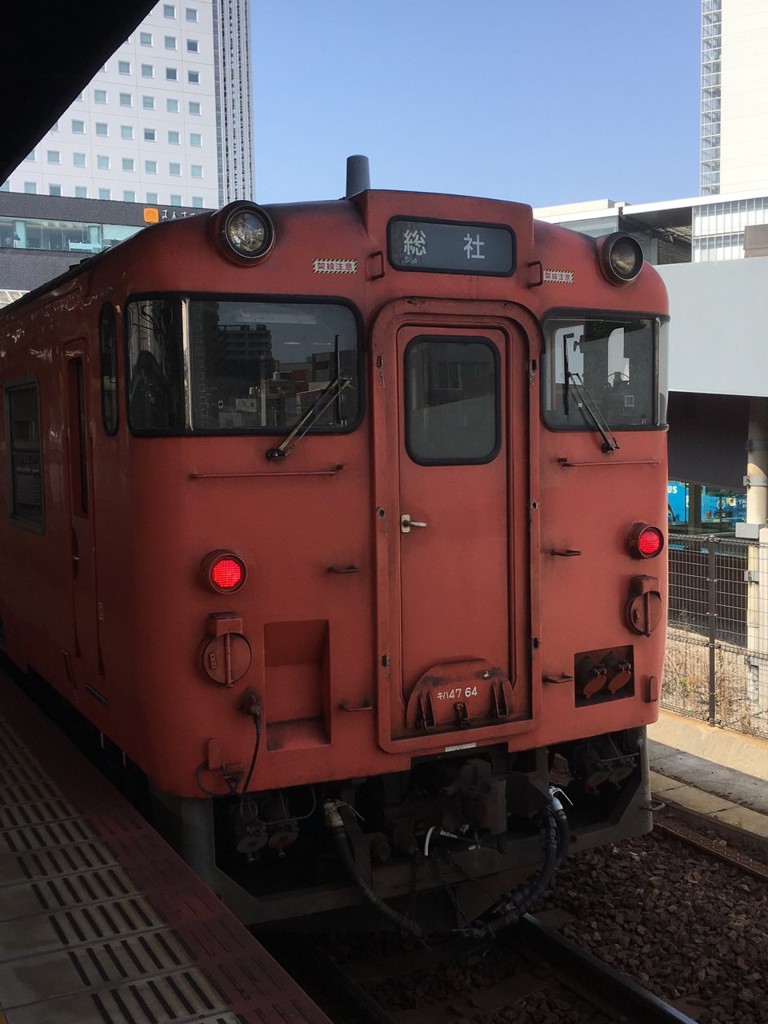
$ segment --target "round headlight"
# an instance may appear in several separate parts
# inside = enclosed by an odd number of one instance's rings
[[[604,274],[611,283],[627,283],[636,279],[642,268],[644,260],[641,246],[633,236],[617,233],[606,237],[601,242],[599,251],[601,268]]]
[[[243,260],[250,261],[263,257],[270,249],[274,240],[274,231],[272,223],[266,212],[254,204],[245,202],[236,202],[224,208],[219,214],[218,235],[227,252]]]

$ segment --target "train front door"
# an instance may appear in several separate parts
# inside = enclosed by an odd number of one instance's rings
[[[387,418],[387,465],[380,467],[380,477],[389,480],[387,516],[390,627],[399,642],[390,643],[392,668],[402,682],[401,707],[391,708],[392,737],[498,724],[520,714],[522,693],[515,695],[516,667],[527,600],[527,572],[514,579],[515,560],[527,552],[525,495],[527,491],[527,403],[524,345],[511,325],[483,319],[479,324],[456,326],[444,317],[417,323],[392,324],[389,353],[377,361],[384,372],[387,414],[379,413],[379,438]]]
[[[73,650],[69,652],[70,668],[77,686],[86,688],[94,697],[106,703],[99,680],[101,673],[98,640],[98,624],[93,510],[86,382],[88,378],[86,348],[83,342],[71,342],[64,347],[64,371],[66,381],[66,404],[67,462],[69,469],[70,528],[73,620]]]

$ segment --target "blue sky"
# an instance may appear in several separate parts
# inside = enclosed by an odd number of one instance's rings
[[[344,193],[346,155],[360,153],[370,156],[372,187],[478,195],[520,201],[536,206],[601,198],[643,203],[697,195],[699,185],[700,0],[324,0],[253,0],[252,17],[257,200],[266,203],[335,198]]]

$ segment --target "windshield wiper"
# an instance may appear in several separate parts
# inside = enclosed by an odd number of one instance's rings
[[[606,453],[620,449],[620,445],[587,388],[581,374],[568,371],[567,375],[568,381],[568,391],[572,387],[578,399],[580,408],[586,411],[603,440],[602,450]]]
[[[270,449],[266,453],[266,457],[271,460],[278,460],[286,458],[304,435],[340,395],[343,389],[352,384],[352,377],[339,375],[331,381],[310,406],[291,431],[278,446]]]

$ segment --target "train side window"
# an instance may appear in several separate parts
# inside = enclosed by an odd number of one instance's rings
[[[500,400],[498,352],[487,338],[418,337],[411,342],[405,352],[405,428],[406,448],[411,458],[419,464],[432,465],[486,463],[492,461],[500,448]]]
[[[32,528],[42,530],[44,523],[44,511],[42,481],[42,454],[38,386],[35,381],[6,387],[6,435],[8,439],[10,471],[10,514],[12,519]]]
[[[111,436],[116,434],[118,426],[117,364],[116,316],[114,306],[106,302],[102,307],[99,322],[102,420],[106,433]]]
[[[633,317],[586,315],[582,313],[560,314],[547,318],[544,324],[546,347],[543,378],[543,409],[545,422],[552,428],[595,430],[598,422],[612,429],[651,429],[659,426],[662,415],[659,349],[659,324],[656,319]]]
[[[148,299],[130,303],[127,308],[128,356],[129,379],[128,384],[128,416],[131,429],[140,433],[176,434],[184,431],[184,412],[182,362],[182,302],[176,299]]]

